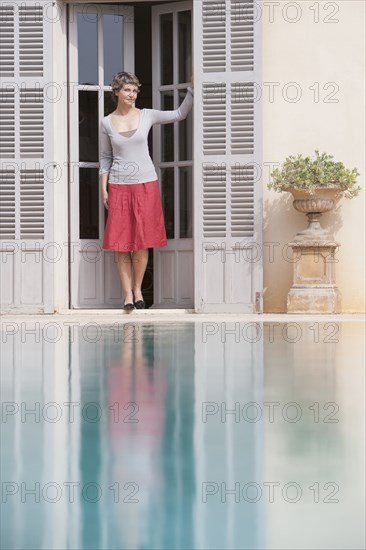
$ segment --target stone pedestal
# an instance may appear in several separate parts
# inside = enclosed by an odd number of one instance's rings
[[[335,283],[335,266],[338,260],[335,256],[336,250],[339,246],[332,235],[322,228],[320,221],[323,212],[327,212],[333,209],[338,200],[341,189],[337,184],[330,184],[325,187],[318,187],[311,193],[302,190],[292,189],[287,189],[294,197],[293,206],[298,212],[306,213],[309,223],[307,228],[297,233],[293,242],[289,243],[294,252],[293,275],[293,284],[288,294],[287,301],[287,313],[341,313],[341,295]]]
[[[288,294],[287,301],[287,313],[317,313],[321,314],[326,313],[341,313],[341,295],[335,283],[335,266],[337,262],[336,253],[339,243],[329,240],[322,240],[317,241],[311,240],[309,232],[305,235],[306,230],[298,234],[293,242],[288,244],[293,248],[293,284]]]

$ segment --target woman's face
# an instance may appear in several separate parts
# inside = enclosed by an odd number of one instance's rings
[[[127,105],[131,106],[135,103],[138,92],[138,87],[133,84],[124,84],[116,96],[118,99],[118,104],[121,105]]]

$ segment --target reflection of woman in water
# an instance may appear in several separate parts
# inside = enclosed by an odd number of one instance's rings
[[[112,83],[112,97],[117,106],[115,111],[102,119],[100,126],[100,171],[103,202],[108,211],[108,216],[103,243],[103,249],[118,251],[117,265],[124,295],[124,309],[128,310],[145,308],[141,287],[148,261],[148,248],[167,246],[166,234],[157,174],[149,153],[147,138],[153,124],[166,124],[185,119],[192,107],[194,94],[192,86],[187,87],[187,95],[177,110],[163,111],[152,109],[136,109],[135,103],[141,84],[135,75],[125,72],[115,74]],[[132,288],[132,273],[135,281]]]
[[[107,446],[110,451],[109,486],[118,483],[120,494],[119,502],[113,503],[111,510],[111,524],[119,533],[114,535],[117,547],[134,548],[148,547],[149,540],[144,540],[149,522],[149,510],[152,506],[151,502],[162,492],[163,479],[160,464],[160,458],[165,425],[166,377],[166,370],[162,364],[157,364],[154,359],[154,331],[149,328],[145,329],[143,325],[135,324],[123,331],[123,339],[120,358],[114,361],[108,369],[108,442]]]

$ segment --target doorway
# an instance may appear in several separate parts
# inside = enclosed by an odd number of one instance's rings
[[[69,42],[70,108],[69,112],[70,174],[70,296],[71,308],[121,308],[123,297],[117,269],[115,252],[101,250],[108,213],[102,204],[99,180],[99,127],[101,119],[115,109],[111,96],[111,79],[116,72],[123,70],[137,74],[142,84],[137,104],[137,108],[176,109],[184,98],[191,74],[191,14],[190,1],[154,6],[148,3],[129,5],[77,4],[69,6]],[[192,112],[185,121],[153,127],[149,135],[149,150],[158,174],[168,241],[168,246],[160,249],[149,249],[149,259],[142,290],[147,307],[172,308],[193,307],[193,246],[192,223],[193,214],[192,179]]]

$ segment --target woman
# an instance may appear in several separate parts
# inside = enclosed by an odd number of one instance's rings
[[[106,250],[114,250],[118,252],[117,264],[124,295],[124,309],[129,311],[135,308],[144,310],[145,304],[141,291],[141,287],[148,260],[148,248],[167,246],[166,234],[157,175],[151,158],[149,154],[147,138],[152,124],[166,124],[185,119],[193,105],[193,85],[188,87],[186,97],[177,110],[163,111],[152,109],[137,109],[134,104],[141,85],[135,74],[120,72],[114,76],[112,83],[112,95],[117,109],[102,119],[100,127],[100,172],[103,200],[105,207],[109,210],[102,248]]]

